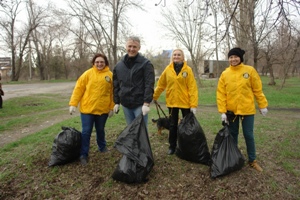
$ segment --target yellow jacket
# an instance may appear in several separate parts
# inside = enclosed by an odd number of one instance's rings
[[[260,78],[256,70],[251,66],[245,65],[242,63],[237,66],[230,66],[223,71],[220,77],[218,82],[217,93],[217,99],[218,111],[221,113],[226,113],[227,111],[231,111],[238,115],[251,115],[256,113],[254,98],[255,97],[259,108],[267,108],[268,104],[267,100],[262,90],[262,83]]]
[[[99,71],[94,65],[93,67],[89,69],[82,74],[77,81],[70,100],[69,105],[72,106],[77,106],[80,102],[80,112],[86,114],[92,114],[99,115],[109,113],[110,110],[113,110],[114,105],[113,100],[113,90],[112,73],[107,65],[103,70]]]
[[[177,75],[174,69],[173,63],[172,61],[165,69],[162,73],[159,79],[156,87],[154,92],[153,99],[157,100],[162,92],[166,89],[166,103],[167,107],[186,108],[196,108],[198,105],[198,93],[197,84],[192,70],[185,61],[184,64],[179,74]]]

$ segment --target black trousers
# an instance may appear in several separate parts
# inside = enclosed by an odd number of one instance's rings
[[[169,110],[170,121],[169,138],[169,149],[171,149],[175,150],[177,145],[177,138],[178,124],[179,114],[179,110],[181,110],[182,116],[183,119],[189,112],[190,114],[190,109],[180,108],[168,108]]]
[[[2,96],[0,94],[0,108],[2,108],[3,100],[2,101]]]

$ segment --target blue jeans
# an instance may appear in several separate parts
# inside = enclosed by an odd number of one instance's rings
[[[127,125],[131,124],[131,123],[136,117],[142,113],[142,106],[136,107],[138,108],[133,108],[131,109],[126,107],[122,105],[123,110],[125,117]],[[147,129],[148,115],[149,114],[143,116],[143,118]]]
[[[253,130],[254,126],[254,115],[247,115],[243,116],[236,116],[235,120],[232,122],[231,120],[229,123],[229,128],[230,132],[233,137],[236,144],[237,146],[238,142],[239,126],[239,121],[241,117],[242,122],[242,126],[243,134],[245,139],[247,150],[248,158],[249,162],[253,162],[256,158],[256,152],[254,136]]]
[[[101,151],[106,147],[105,132],[104,128],[108,117],[108,114],[98,115],[89,114],[85,114],[81,113],[82,130],[81,137],[81,148],[80,157],[88,157],[89,150],[90,144],[90,140],[93,129],[93,126],[95,126],[96,132],[96,139],[98,147],[98,150]]]

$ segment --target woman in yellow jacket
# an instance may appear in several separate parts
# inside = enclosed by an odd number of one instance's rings
[[[267,113],[268,102],[262,90],[262,85],[261,80],[256,70],[252,66],[244,65],[243,62],[243,56],[245,51],[239,48],[232,48],[228,54],[229,62],[230,66],[223,71],[218,82],[217,93],[217,102],[218,110],[221,114],[222,121],[224,121],[229,124],[229,129],[237,146],[238,143],[239,125],[240,118],[242,123],[243,134],[246,142],[249,165],[258,171],[262,171],[262,168],[257,164],[255,144],[253,131],[254,123],[254,114],[256,113],[255,104],[255,98],[262,115],[265,116]]]
[[[113,109],[114,105],[113,100],[113,90],[112,73],[109,68],[108,60],[106,56],[102,54],[97,54],[93,57],[92,62],[93,66],[82,74],[77,81],[69,103],[70,107],[69,110],[71,114],[76,111],[76,107],[80,104],[80,109],[82,126],[81,143],[80,161],[82,165],[86,165],[88,161],[88,156],[90,143],[90,139],[93,128],[95,125],[96,133],[96,138],[99,152],[105,152],[107,151],[104,128],[108,117],[111,117],[113,114]]]
[[[169,149],[168,154],[170,155],[174,154],[176,149],[177,143],[177,133],[179,109],[180,111],[181,109],[182,117],[185,117],[188,113],[192,112],[196,115],[196,109],[198,105],[198,91],[196,81],[192,70],[187,64],[185,60],[183,51],[180,49],[176,49],[172,51],[171,61],[169,65],[168,65],[162,73],[158,81],[157,86],[155,89],[153,97],[154,102],[156,102],[162,92],[166,89],[166,106],[168,107],[170,119],[169,138]]]

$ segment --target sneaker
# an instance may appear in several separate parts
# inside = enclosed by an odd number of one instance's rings
[[[252,161],[254,162],[249,162],[249,166],[260,172],[264,171],[263,170],[258,164],[256,160]]]
[[[169,155],[173,155],[175,152],[175,150],[173,149],[169,149],[168,154]]]
[[[81,165],[85,166],[85,164],[86,166],[88,162],[86,157],[80,157],[80,161]]]

